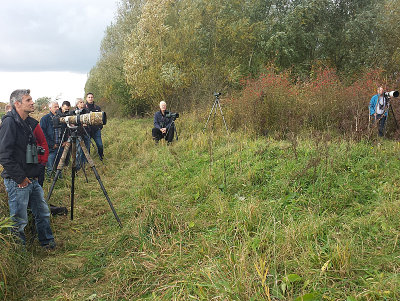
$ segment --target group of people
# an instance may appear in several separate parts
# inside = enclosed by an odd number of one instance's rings
[[[3,116],[0,128],[0,164],[4,167],[1,175],[4,179],[5,188],[8,194],[8,199],[10,215],[14,225],[11,231],[24,246],[26,242],[24,230],[28,222],[28,207],[34,216],[38,239],[42,247],[46,249],[54,249],[56,245],[50,224],[50,210],[44,198],[43,185],[45,175],[49,176],[60,157],[68,138],[67,125],[56,126],[55,118],[77,113],[82,114],[101,111],[100,107],[94,104],[93,92],[86,95],[86,104],[82,99],[77,102],[75,112],[70,112],[71,105],[69,101],[64,101],[60,109],[56,101],[49,103],[50,112],[41,118],[40,123],[29,115],[34,111],[34,103],[30,94],[30,89],[16,90],[10,95],[10,105],[7,113]],[[84,140],[86,146],[90,151],[90,137],[96,142],[100,159],[103,159],[103,145],[101,137],[101,126],[89,126],[78,129],[80,135]],[[77,152],[77,162],[83,163],[84,157],[82,151]]]
[[[28,115],[34,111],[34,103],[30,94],[30,90],[15,90],[10,97],[9,111],[3,116],[0,128],[0,163],[4,169],[1,175],[4,179],[4,183],[8,194],[10,215],[16,226],[12,230],[24,245],[25,241],[24,229],[28,222],[27,208],[31,209],[34,217],[39,241],[43,247],[52,249],[56,246],[50,224],[50,213],[48,205],[44,198],[44,193],[42,188],[45,175],[49,177],[61,156],[68,137],[67,128],[65,124],[61,126],[55,126],[55,119],[62,116],[70,115],[71,104],[67,101],[62,102],[61,109],[55,100],[49,104],[49,113],[41,118],[40,123]],[[154,114],[154,127],[152,131],[152,136],[156,144],[162,139],[166,139],[169,145],[173,140],[175,131],[174,119],[168,114],[166,101],[160,101],[160,110]],[[384,136],[384,128],[387,115],[387,101],[383,87],[379,87],[376,94],[370,99],[369,112],[373,123],[378,122],[380,136]],[[90,140],[92,137],[97,146],[99,157],[103,160],[103,145],[101,135],[102,126],[82,126],[78,131],[78,135],[83,138],[86,147],[90,151]],[[94,104],[94,94],[89,92],[86,96],[86,103],[81,99],[77,100],[75,112],[71,114],[85,114],[91,112],[101,112],[100,107]],[[37,154],[37,162],[28,161],[32,146],[38,147],[41,151]],[[82,150],[77,150],[77,162],[82,164],[85,160]]]
[[[86,104],[82,99],[78,99],[75,111],[70,112],[71,105],[69,101],[64,101],[59,109],[59,102],[54,101],[49,104],[50,112],[41,118],[40,125],[44,133],[49,149],[49,155],[46,167],[46,171],[48,176],[50,175],[60,159],[66,142],[69,136],[68,129],[65,123],[60,126],[55,126],[56,122],[55,119],[73,114],[85,114],[91,112],[100,112],[101,108],[94,104],[94,97],[92,93],[88,93],[86,97]],[[95,141],[100,159],[101,161],[103,158],[103,145],[101,137],[101,132],[102,126],[88,126],[84,125],[78,129],[78,134],[84,141],[86,147],[90,152],[90,137]],[[86,160],[80,147],[78,145],[77,168],[78,170]]]

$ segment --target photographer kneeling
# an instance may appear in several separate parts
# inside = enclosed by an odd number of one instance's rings
[[[165,101],[161,101],[160,104],[160,111],[156,112],[154,118],[154,127],[152,130],[152,134],[153,138],[157,144],[161,139],[165,138],[168,142],[168,144],[172,143],[174,136],[174,131],[175,131],[174,127],[173,118],[166,109],[167,105]]]

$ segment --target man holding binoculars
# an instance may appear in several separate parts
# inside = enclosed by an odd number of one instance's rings
[[[28,217],[27,212],[28,204],[34,215],[38,237],[41,246],[47,249],[54,249],[56,245],[54,239],[50,225],[50,211],[44,197],[44,193],[42,188],[38,182],[40,171],[36,141],[33,131],[37,125],[37,121],[28,115],[34,111],[34,104],[29,89],[25,90],[15,90],[10,97],[10,103],[13,109],[6,114],[0,127],[0,163],[4,169],[1,175],[4,179],[4,183],[8,194],[8,200],[11,219],[13,220],[14,226],[11,230],[20,240],[24,246],[26,242],[24,229],[28,222]]]

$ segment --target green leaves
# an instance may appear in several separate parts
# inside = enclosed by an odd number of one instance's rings
[[[227,0],[123,0],[116,22],[108,27],[101,46],[101,57],[91,72],[85,88],[86,92],[90,91],[106,101],[122,104],[127,114],[146,112],[162,100],[169,102],[176,101],[176,110],[191,108],[193,103],[197,104],[207,98],[206,94],[211,91],[228,91],[241,89],[241,80],[249,75],[257,76],[265,65],[274,63],[278,70],[290,69],[294,77],[307,80],[318,66],[330,66],[341,75],[359,74],[359,70],[380,64],[391,72],[396,72],[396,68],[400,63],[400,52],[397,48],[399,27],[395,21],[400,14],[398,0],[386,1],[386,10],[377,0],[357,1],[304,0],[300,1],[272,0],[265,1]],[[176,100],[184,97],[183,101]]]

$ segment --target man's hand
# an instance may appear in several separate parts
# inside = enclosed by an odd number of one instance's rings
[[[62,147],[66,147],[65,146],[67,143],[67,141],[62,143]]]
[[[166,133],[167,129],[165,128],[161,128],[160,130],[164,135]]]
[[[18,184],[19,189],[20,188],[24,188],[28,186],[31,182],[28,178],[25,178],[22,183]]]
[[[53,149],[57,149],[58,148],[58,144],[54,144]]]

